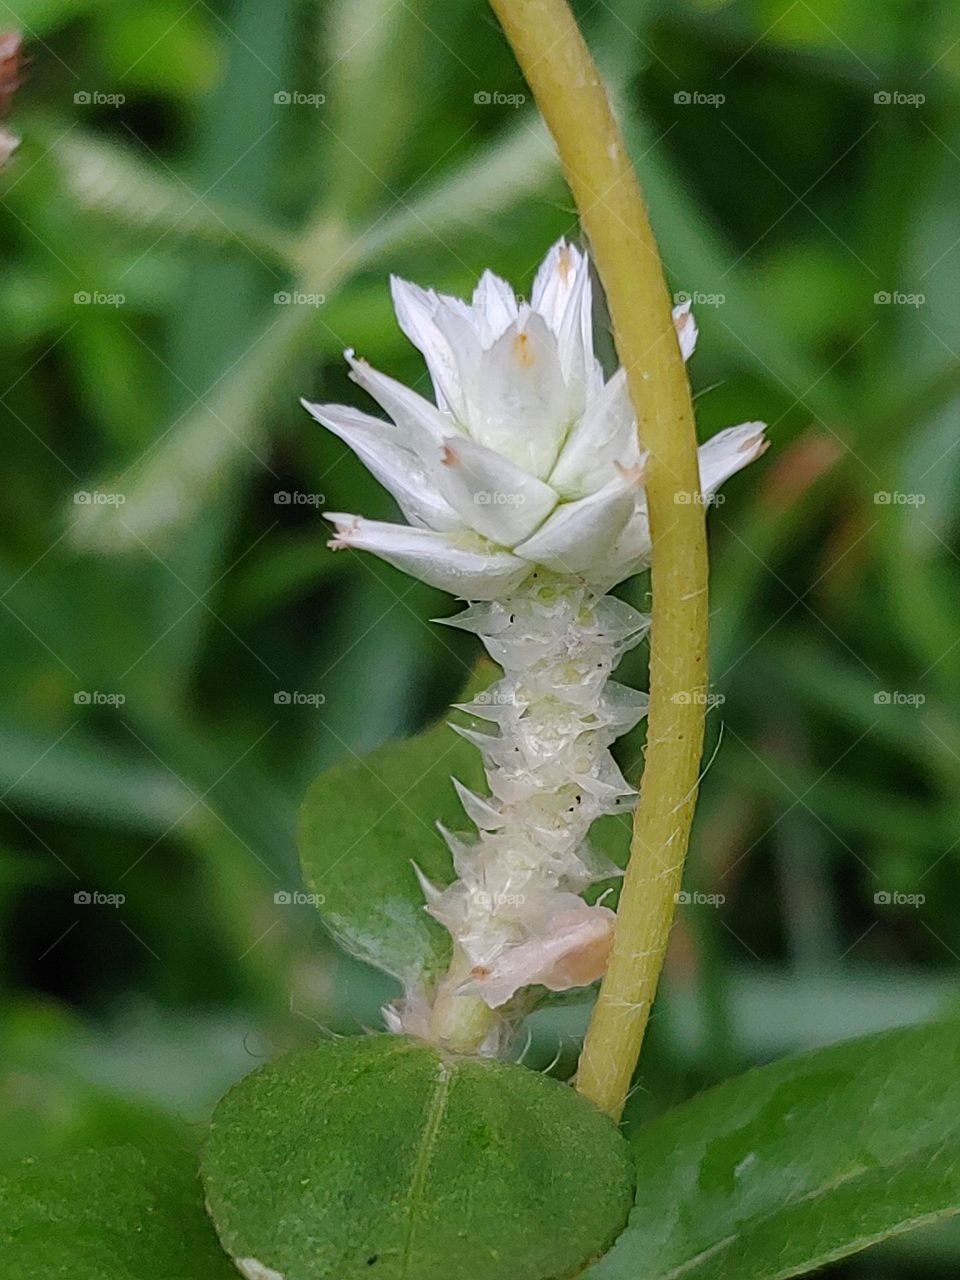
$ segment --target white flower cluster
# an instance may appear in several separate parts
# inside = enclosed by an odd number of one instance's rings
[[[428,910],[448,929],[470,968],[460,990],[498,1009],[532,983],[558,990],[589,984],[603,973],[615,917],[603,904],[589,906],[579,895],[591,883],[616,871],[590,847],[588,831],[595,818],[627,808],[634,795],[608,750],[646,711],[646,696],[609,680],[622,654],[645,634],[649,620],[606,592],[648,565],[651,546],[643,481],[645,463],[622,368],[606,381],[593,349],[589,261],[562,240],[551,249],[537,274],[529,304],[518,301],[506,282],[485,271],[469,303],[393,279],[393,297],[400,326],[425,356],[436,396],[434,404],[346,352],[354,378],[392,418],[390,423],[345,406],[307,405],[318,421],[345,441],[394,496],[409,524],[399,526],[336,513],[334,546],[368,550],[422,580],[472,602],[451,624],[477,633],[505,676],[466,710],[489,725],[488,730],[460,730],[482,751],[490,795],[478,796],[455,782],[474,834],[445,833],[458,879],[442,889],[422,879]],[[763,423],[748,423],[720,433],[699,449],[702,497],[764,450]],[[674,319],[684,359],[695,347],[697,331],[688,303],[674,309]],[[423,1017],[424,993],[408,993],[408,1007]]]

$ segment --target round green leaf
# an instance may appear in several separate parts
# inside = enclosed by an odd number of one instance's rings
[[[607,1249],[623,1227],[632,1199],[633,1177],[628,1146],[608,1118],[565,1085],[515,1065],[445,1055],[421,1042],[389,1036],[369,1036],[321,1046],[280,1059],[249,1076],[224,1097],[215,1113],[202,1162],[208,1205],[225,1247],[250,1280],[450,1280],[566,1280]]]
[[[433,882],[446,886],[454,877],[451,855],[438,830],[437,821],[454,830],[463,828],[466,820],[450,778],[455,776],[475,791],[485,788],[480,752],[444,722],[406,740],[387,743],[362,758],[354,756],[320,775],[308,791],[300,814],[299,849],[305,882],[318,899],[320,913],[329,931],[347,951],[411,986],[432,982],[446,970],[450,958],[451,936],[424,910],[424,896],[413,867],[414,861]],[[493,679],[493,664],[481,663],[464,693],[467,700]]]
[[[21,1280],[229,1280],[237,1276],[203,1213],[201,1189],[193,1158],[161,1149],[148,1153],[129,1146],[78,1150],[52,1158],[22,1160],[0,1171],[0,1275]]]

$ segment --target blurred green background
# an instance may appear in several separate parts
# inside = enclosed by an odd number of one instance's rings
[[[387,273],[464,293],[487,265],[526,291],[545,248],[577,225],[547,139],[486,6],[431,0],[353,0],[349,3],[19,0],[3,22],[24,32],[28,61],[11,120],[24,142],[0,182],[0,319],[3,719],[0,741],[2,976],[0,980],[0,1140],[11,1153],[199,1125],[223,1087],[256,1063],[294,1045],[375,1025],[390,983],[333,951],[311,906],[296,902],[295,811],[318,770],[423,725],[452,699],[478,655],[466,636],[428,624],[454,603],[371,559],[329,553],[320,508],[391,518],[391,504],[352,456],[300,410],[298,396],[361,403],[340,355],[347,345],[422,391],[424,369],[391,318]],[[618,97],[674,291],[693,296],[702,336],[692,369],[702,435],[749,418],[769,421],[774,449],[729,484],[712,516],[712,693],[708,759],[687,884],[633,1105],[634,1119],[777,1054],[928,1016],[953,1004],[960,950],[960,569],[955,511],[960,471],[960,10],[946,3],[767,0],[665,4],[585,1],[578,11]],[[960,1236],[920,1233],[831,1273],[872,1278],[957,1275]],[[570,1072],[585,1010],[540,1013],[527,1062]]]

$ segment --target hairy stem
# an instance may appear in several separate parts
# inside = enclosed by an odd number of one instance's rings
[[[700,502],[694,419],[690,391],[671,318],[670,298],[642,195],[596,67],[565,0],[490,0],[553,137],[607,296],[617,350],[626,372],[642,443],[650,455],[645,479],[653,544],[650,706],[647,751],[628,867],[623,885],[611,958],[590,1023],[578,1070],[577,1089],[616,1119],[622,1112],[662,967],[694,809],[703,736],[707,624],[707,564],[703,506]]]

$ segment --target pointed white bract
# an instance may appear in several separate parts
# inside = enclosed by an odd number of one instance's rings
[[[588,906],[578,894],[615,870],[591,850],[587,833],[595,818],[629,808],[634,795],[613,761],[609,746],[645,713],[646,697],[608,679],[623,652],[644,635],[648,620],[606,592],[649,565],[651,546],[643,481],[645,463],[623,369],[606,379],[593,351],[591,283],[588,260],[562,240],[552,247],[536,275],[529,304],[490,271],[484,272],[469,303],[393,278],[391,283],[398,322],[428,363],[435,404],[346,352],[352,376],[390,417],[389,423],[342,405],[306,405],[315,418],[345,442],[394,496],[407,526],[333,513],[334,547],[369,551],[410,574],[474,603],[449,623],[477,633],[505,675],[467,708],[483,727],[461,730],[482,752],[490,794],[482,797],[456,784],[474,835],[445,832],[457,878],[446,887],[423,882],[427,910],[446,926],[470,968],[461,990],[508,1014],[521,989],[535,984],[555,991],[590,983],[603,974],[614,916],[605,905]],[[700,448],[701,493],[677,500],[707,500],[724,480],[764,451],[764,424],[750,423],[719,433]],[[389,1025],[423,1034],[430,993],[410,992]],[[699,334],[687,301],[673,310],[682,358],[691,357]]]
[[[443,830],[459,878],[443,889],[427,885],[428,911],[448,929],[470,961],[471,974],[462,991],[480,995],[494,1009],[506,1004],[520,988],[536,983],[555,990],[592,983],[603,971],[614,914],[607,907],[586,905],[577,895],[595,881],[619,873],[591,848],[587,833],[599,816],[628,812],[636,796],[611,757],[609,746],[646,713],[646,697],[609,680],[622,654],[645,636],[649,620],[627,605],[546,571],[537,570],[516,594],[471,609],[468,623],[503,669],[503,677],[463,708],[487,724],[484,728],[459,730],[482,751],[490,797],[480,798],[458,786],[465,810],[478,830],[472,839]]]

